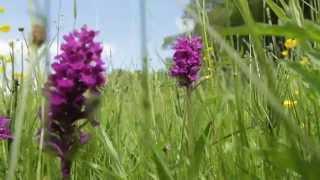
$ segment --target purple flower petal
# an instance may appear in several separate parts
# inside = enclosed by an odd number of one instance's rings
[[[72,80],[65,78],[61,79],[59,79],[57,80],[57,84],[59,88],[63,88],[68,89],[73,87],[74,86],[74,82]]]
[[[56,93],[53,93],[51,96],[50,100],[52,104],[58,106],[66,103],[66,101],[65,97],[62,96]]]
[[[202,41],[200,37],[182,37],[178,38],[174,47],[175,52],[173,56],[173,64],[170,70],[171,77],[172,76],[178,78],[179,84],[182,86],[190,87],[191,86],[199,79],[198,76],[201,67],[202,55],[201,56],[202,50]]]
[[[81,77],[81,81],[85,83],[88,87],[91,87],[95,85],[96,83],[96,79],[92,76],[94,75],[88,75],[82,74]]]
[[[87,133],[81,132],[80,135],[80,144],[85,144],[89,141],[90,137],[91,136]]]
[[[83,26],[80,30],[76,30],[64,36],[64,41],[60,48],[61,49],[61,53],[55,57],[55,61],[52,65],[53,73],[49,75],[45,90],[45,93],[48,97],[48,106],[45,133],[45,144],[56,152],[56,155],[60,157],[61,161],[61,171],[64,177],[69,177],[73,154],[79,146],[77,146],[78,143],[83,144],[89,140],[89,135],[83,132],[79,135],[80,129],[78,120],[88,118],[87,115],[86,110],[96,108],[86,101],[90,101],[86,97],[85,93],[89,93],[94,92],[99,93],[98,89],[104,85],[106,81],[105,70],[103,60],[101,59],[102,49],[101,43],[95,42],[94,39],[98,33],[90,29],[86,26]]]
[[[4,117],[0,117],[0,139],[4,140],[8,139],[12,139],[13,137],[11,133],[11,131],[9,127],[10,123],[10,120],[8,118]]]

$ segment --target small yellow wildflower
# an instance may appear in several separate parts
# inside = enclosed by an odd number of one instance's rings
[[[4,73],[4,69],[1,65],[0,67],[0,74],[3,74]]]
[[[298,96],[299,95],[299,91],[297,90],[296,90],[293,92],[295,93],[293,94]]]
[[[5,12],[5,8],[2,6],[0,6],[0,13],[4,13]]]
[[[290,108],[294,107],[297,103],[297,101],[289,100],[284,100],[282,104],[285,108]]]
[[[289,55],[289,51],[287,50],[283,50],[285,51],[281,51],[283,52],[281,53],[283,57],[288,57]]]
[[[296,39],[287,39],[285,43],[285,47],[288,49],[292,49],[296,47],[298,43]]]
[[[6,33],[10,31],[11,30],[11,26],[9,25],[1,25],[0,28],[0,32],[2,32]]]
[[[300,61],[299,63],[302,65],[309,65],[310,63],[309,59],[307,57],[303,57]]]

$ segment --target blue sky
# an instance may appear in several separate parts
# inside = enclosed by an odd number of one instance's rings
[[[105,56],[109,55],[110,49],[112,53],[111,63],[114,68],[138,68],[140,65],[140,52],[139,48],[140,44],[139,15],[139,0],[77,0],[78,8],[77,28],[85,24],[100,31],[99,40],[102,41],[105,47]],[[161,49],[162,40],[165,36],[179,33],[183,30],[179,22],[185,5],[190,0],[147,0],[147,10],[148,46],[151,59],[151,67],[156,68],[164,67],[156,54],[158,53],[163,57],[170,55],[170,51]],[[30,19],[28,11],[28,0],[2,0],[0,5],[6,7],[6,12],[0,15],[0,23],[3,24],[7,23],[11,25],[13,29],[9,34],[0,34],[0,53],[5,50],[5,45],[6,41],[16,39],[21,37],[17,31],[17,27],[26,27],[26,32],[30,32]],[[67,32],[73,29],[73,0],[61,0],[61,7],[60,16],[61,20],[62,34]],[[59,14],[59,0],[51,0],[50,12],[51,37],[57,32],[56,25]],[[50,0],[39,0],[40,5]]]

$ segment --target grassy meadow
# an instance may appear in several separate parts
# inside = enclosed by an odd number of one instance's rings
[[[209,11],[205,6],[212,1],[206,0],[195,0],[185,10],[186,15],[197,23],[195,29],[185,35],[201,35],[204,43],[201,73],[197,86],[190,90],[179,86],[176,79],[170,76],[168,72],[172,63],[172,57],[168,57],[166,67],[159,70],[152,70],[149,66],[144,34],[148,29],[141,23],[142,42],[142,53],[145,58],[141,60],[142,69],[134,71],[114,69],[109,72],[107,85],[101,90],[100,105],[94,113],[101,124],[95,128],[88,126],[83,128],[91,134],[91,139],[74,154],[71,175],[71,180],[126,179],[153,179],[157,180],[192,179],[320,179],[320,111],[320,53],[319,49],[320,37],[320,2],[316,0],[254,0],[261,6],[262,20],[257,19],[251,0],[226,0],[216,9]],[[0,142],[0,179],[39,180],[56,180],[61,179],[59,159],[44,150],[41,142],[42,136],[40,130],[46,99],[43,89],[46,78],[37,67],[38,61],[45,54],[39,54],[31,47],[25,55],[29,55],[32,66],[19,77],[9,73],[3,78],[0,94],[1,114],[11,118],[11,128],[15,139]],[[146,1],[141,0],[141,21],[149,21],[144,12]],[[238,25],[232,25],[231,17],[242,19]],[[3,67],[12,65],[2,57]],[[223,23],[214,23],[220,13]],[[231,9],[238,14],[225,15]],[[173,44],[172,36],[165,40]],[[11,62],[15,59],[11,54]]]

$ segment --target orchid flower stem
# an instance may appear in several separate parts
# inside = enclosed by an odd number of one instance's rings
[[[70,180],[71,178],[71,170],[72,164],[70,160],[60,159],[61,165],[61,172],[63,172],[63,180]]]
[[[187,122],[187,130],[188,142],[187,140],[188,146],[188,152],[191,153],[193,148],[193,137],[194,139],[193,131],[193,127],[192,116],[191,118],[192,112],[191,114],[192,107],[191,109],[192,104],[191,100],[192,94],[193,89],[191,88],[187,88],[186,91],[186,116],[185,118]]]
[[[185,138],[186,138],[187,138],[188,151],[191,152],[192,142],[192,128],[191,115],[190,110],[191,112],[191,99],[192,91],[193,89],[188,87],[187,89],[186,87],[186,91],[185,108],[184,118],[183,120],[181,137],[180,144],[180,155],[182,155],[183,146]],[[187,133],[187,137],[186,137],[186,133]]]
[[[8,161],[6,147],[6,143],[2,142],[1,145],[2,143],[2,149],[4,157],[4,161],[7,162]]]

